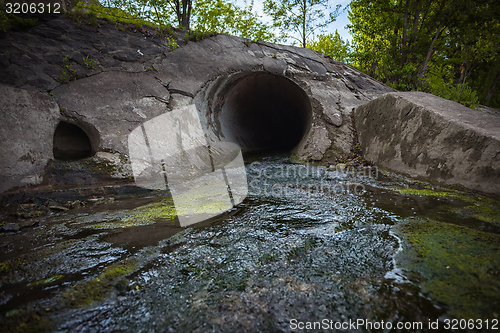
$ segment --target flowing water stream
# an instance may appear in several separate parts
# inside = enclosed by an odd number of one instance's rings
[[[14,234],[0,234],[1,252],[0,320],[8,331],[101,332],[286,332],[314,328],[318,331],[391,331],[389,325],[396,331],[429,331],[429,325],[438,321],[442,328],[453,319],[481,319],[483,326],[462,327],[466,331],[484,331],[484,319],[491,326],[500,314],[500,231],[498,198],[433,188],[428,184],[410,181],[397,175],[385,175],[371,168],[353,170],[343,165],[333,168],[292,163],[287,156],[273,155],[247,159],[249,194],[242,204],[215,221],[188,228],[177,227],[172,223],[170,202],[160,195],[121,200],[99,205],[90,205],[43,217],[39,225]],[[416,325],[407,330],[396,330],[397,323]]]

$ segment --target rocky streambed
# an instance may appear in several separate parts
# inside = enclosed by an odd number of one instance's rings
[[[160,193],[142,193],[140,198],[92,200],[66,207],[54,201],[49,213],[39,215],[34,223],[31,215],[13,222],[33,221],[19,230],[0,233],[0,320],[2,329],[10,332],[39,331],[72,332],[168,332],[303,331],[309,327],[327,331],[359,320],[360,325],[347,327],[349,331],[389,331],[389,322],[394,332],[398,323],[421,323],[422,327],[414,326],[407,331],[430,331],[429,325],[434,322],[443,330],[455,320],[476,320],[463,331],[482,331],[498,322],[500,295],[500,202],[497,197],[447,189],[366,168],[356,168],[344,164],[328,167],[293,163],[287,156],[273,155],[246,159],[249,194],[242,204],[215,221],[186,228],[176,227],[172,201]]]

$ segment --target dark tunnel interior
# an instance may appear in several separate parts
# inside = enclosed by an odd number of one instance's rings
[[[74,160],[92,156],[93,155],[91,142],[89,137],[83,129],[77,125],[67,122],[61,121],[55,131],[53,141],[53,154],[55,159],[62,160]]]
[[[261,72],[244,74],[232,82],[228,82],[231,86],[226,92],[219,116],[222,132],[227,140],[239,144],[243,151],[267,150],[282,151],[289,151],[298,145],[310,127],[311,119],[311,105],[307,94],[296,84],[285,77]]]

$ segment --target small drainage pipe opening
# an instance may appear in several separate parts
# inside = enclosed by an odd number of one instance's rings
[[[75,160],[90,157],[95,153],[90,138],[84,130],[78,125],[67,122],[61,121],[55,131],[53,141],[53,154],[55,159],[62,160]]]

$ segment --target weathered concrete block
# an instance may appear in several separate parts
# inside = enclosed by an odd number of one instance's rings
[[[53,136],[60,117],[59,108],[54,99],[46,94],[32,92],[3,85],[0,85],[0,132],[0,193],[12,187],[38,184],[42,182],[45,167],[48,161],[53,158]]]
[[[449,184],[459,184],[468,188],[489,193],[500,193],[500,115],[489,114],[471,109],[457,103],[433,95],[420,92],[387,93],[355,109],[355,121],[358,132],[360,145],[365,158],[378,166],[407,174],[413,177],[423,177]]]
[[[101,147],[115,150],[124,153],[128,153],[127,142],[127,136],[138,124],[166,112],[169,99],[169,92],[153,77],[144,73],[104,72],[63,85],[54,89],[53,94],[57,99],[63,113],[69,118],[75,119],[79,126],[83,126],[87,123],[97,130],[98,140]]]

